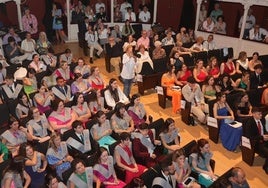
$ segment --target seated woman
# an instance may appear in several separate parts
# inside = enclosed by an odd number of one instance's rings
[[[71,108],[65,107],[64,106],[64,102],[61,100],[54,100],[52,104],[51,105],[53,112],[49,115],[48,120],[53,130],[61,133],[61,134],[65,132],[67,130],[71,129],[71,126],[74,120],[75,121],[77,119],[77,115]]]
[[[79,58],[78,59],[78,63],[77,61],[78,65],[74,68],[74,73],[78,73],[82,74],[83,79],[87,79],[90,75],[91,71],[90,66],[91,65],[85,64],[85,60],[81,57]]]
[[[213,56],[213,58],[212,56],[209,60],[208,66],[206,67],[208,74],[209,75],[213,76],[215,79],[219,78],[220,74],[220,69],[218,63],[217,58]]]
[[[29,187],[29,186],[31,182],[31,178],[28,173],[24,170],[24,162],[25,158],[22,156],[15,156],[11,161],[7,167],[4,171],[2,177],[1,184],[3,188],[22,187]]]
[[[102,111],[98,111],[96,114],[97,123],[93,125],[90,131],[92,136],[94,140],[98,142],[101,147],[104,147],[108,149],[108,146],[116,142],[116,140],[115,139],[111,137],[112,131],[109,120],[106,119],[106,116],[104,112]]]
[[[254,52],[252,56],[252,58],[248,63],[248,69],[253,72],[254,72],[254,69],[255,65],[261,64],[262,66],[262,63],[259,59],[259,53],[258,52]]]
[[[91,73],[88,79],[89,84],[91,85],[92,89],[101,90],[103,90],[105,88],[105,84],[104,80],[101,75],[100,72],[99,68],[95,66],[93,66],[92,68],[91,66],[91,71],[90,71]]]
[[[229,75],[230,76],[234,75],[235,73],[236,75],[236,70],[235,66],[233,62],[233,57],[232,55],[228,55],[227,59],[226,61],[221,63],[220,68],[220,74],[223,75],[225,73]]]
[[[201,36],[200,36],[196,38],[196,43],[193,44],[190,49],[191,52],[197,52],[204,51],[203,45],[202,44],[204,40],[205,39]]]
[[[28,134],[27,128],[22,127],[24,126],[19,126],[19,124],[18,120],[13,117],[11,117],[9,121],[10,123],[10,128],[3,133],[1,135],[2,143],[5,144],[9,151],[11,152],[12,156],[16,156],[18,153],[20,144],[21,144],[28,141],[26,140],[32,141],[33,139],[31,134],[29,132]]]
[[[112,108],[114,108],[117,103],[120,102],[124,103],[125,104],[129,103],[129,99],[126,96],[122,91],[119,86],[118,87],[117,80],[115,78],[111,78],[109,82],[109,84],[107,88],[104,93],[105,100],[108,106]]]
[[[235,87],[233,88],[237,91],[240,91],[245,92],[250,90],[250,76],[249,72],[245,71],[247,72],[243,72],[242,75],[242,77],[237,79],[235,82]]]
[[[71,85],[71,90],[73,95],[76,95],[74,94],[79,93],[88,94],[91,90],[92,89],[90,84],[85,78],[84,80],[81,73],[75,73],[74,76],[74,80],[75,80]]]
[[[203,60],[199,59],[198,59],[195,64],[195,66],[193,70],[193,77],[195,78],[196,82],[200,84],[204,82],[206,79],[208,75],[206,68],[205,69]]]
[[[101,146],[99,154],[97,158],[97,163],[94,165],[93,170],[94,176],[96,176],[96,178],[104,184],[105,188],[123,188],[126,184],[118,179],[115,172],[114,167],[113,157],[108,155],[108,150],[102,147]]]
[[[172,98],[172,112],[174,113],[178,113],[180,112],[181,102],[181,91],[173,87],[177,84],[178,86],[179,84],[179,83],[176,77],[175,72],[175,66],[169,65],[167,66],[168,72],[163,74],[161,80],[161,85],[162,87],[166,87],[166,92],[167,96],[171,96]]]
[[[175,177],[178,184],[178,188],[184,188],[183,182],[190,176],[191,172],[191,168],[186,157],[183,149],[178,149],[174,151],[172,155],[173,164],[175,168]],[[191,182],[189,186],[192,188],[200,188],[200,185],[195,182]]]
[[[23,126],[24,125],[29,121],[29,112],[31,108],[32,106],[33,108],[33,105],[31,101],[29,99],[26,94],[22,92],[23,93],[20,93],[18,97],[19,101],[16,107],[16,114]]]
[[[132,135],[134,136],[133,143],[133,152],[134,156],[138,163],[142,164],[149,168],[154,166],[159,160],[163,159],[163,149],[161,145],[161,141],[156,139],[154,139],[153,132],[149,129],[148,124],[144,123],[142,123],[139,127],[139,131]]]
[[[50,125],[45,115],[46,114],[40,114],[40,112],[37,107],[32,107],[30,111],[32,115],[31,120],[26,124],[29,134],[31,134],[34,141],[35,140],[36,141],[35,144],[36,149],[40,152],[44,154],[46,153],[48,146],[48,141],[50,138],[50,133],[54,131]]]
[[[127,45],[128,46],[130,45],[134,48],[132,49],[136,49],[137,45],[137,44],[134,38],[133,39],[133,35],[129,34],[131,35],[126,36],[126,40],[123,45],[123,47],[122,47],[124,52],[126,52]]]
[[[24,157],[25,158],[24,167],[25,171],[28,173],[32,180],[30,184],[30,187],[40,187],[45,184],[45,176],[46,172],[47,162],[46,158],[44,154],[37,151],[35,151],[34,147],[29,143],[23,143],[20,147],[19,151],[19,155]]]
[[[122,35],[125,37],[129,37],[127,36],[133,35],[131,36],[135,35],[135,32],[132,26],[133,25],[131,25],[129,20],[127,20],[126,19],[125,24],[122,29]]]
[[[51,109],[50,107],[51,103],[55,98],[53,93],[48,90],[46,86],[42,83],[38,83],[37,85],[38,91],[39,92],[35,94],[33,100],[35,103],[39,111],[42,113],[49,111]]]
[[[49,52],[53,53],[54,51],[52,47],[52,45],[48,40],[45,32],[40,32],[39,34],[39,38],[38,38],[36,43],[37,47],[37,51],[40,55],[44,55],[48,53]]]
[[[215,81],[213,76],[208,76],[205,81],[203,85],[202,86],[202,91],[204,95],[206,102],[211,101],[216,99],[216,93],[220,92],[221,91],[217,85],[215,85]]]
[[[73,75],[70,70],[70,68],[67,62],[66,61],[62,61],[61,63],[60,61],[60,67],[53,72],[55,73],[53,73],[56,78],[59,77],[65,78],[64,79],[65,81],[69,81],[69,80],[73,79]]]
[[[228,95],[229,93],[233,92],[234,88],[233,90],[233,86],[235,86],[235,84],[231,78],[227,73],[223,73],[225,74],[221,75],[217,84],[217,85],[220,89],[222,93],[223,92]]]
[[[181,86],[183,86],[187,84],[187,80],[191,75],[192,77],[192,74],[191,69],[190,71],[185,63],[183,63],[181,67],[181,70],[178,70],[177,75],[176,74],[177,79],[179,82],[180,84],[181,82]]]
[[[46,173],[45,179],[46,185],[47,183],[48,188],[67,188],[64,183],[60,181],[56,173],[55,172],[51,172],[47,174]]]
[[[145,50],[145,46],[141,44],[139,47],[139,49],[137,55],[136,69],[136,73],[142,75],[150,75],[154,73],[154,69],[152,60],[148,52],[148,51]]]
[[[47,152],[46,155],[47,160],[49,165],[56,169],[56,172],[59,178],[60,177],[62,180],[62,173],[71,168],[71,162],[73,161],[73,157],[69,155],[66,143],[61,141],[61,137],[60,134],[56,133],[53,133],[49,142],[49,147]]]
[[[166,53],[164,49],[162,47],[162,43],[160,41],[156,41],[154,44],[155,48],[152,53],[152,58],[153,60],[165,58],[166,57]]]
[[[192,170],[198,173],[198,183],[204,186],[204,187],[208,187],[215,181],[217,177],[214,173],[210,165],[210,161],[213,155],[213,154],[210,150],[210,146],[208,141],[202,138],[197,141],[197,145],[195,149],[194,147],[193,153],[190,156],[190,163],[192,167]]]
[[[82,188],[88,188],[93,187],[93,183],[93,181],[97,182],[95,186],[94,187],[96,188],[100,188],[101,183],[102,182],[93,175],[93,168],[91,167],[86,167],[85,163],[83,160],[79,159],[74,159],[71,164],[73,171],[73,172],[69,178],[68,181],[69,188],[73,188],[77,187]]]
[[[226,101],[226,94],[222,93],[219,93],[217,100],[213,107],[213,114],[215,119],[220,120],[220,133],[220,137],[223,145],[227,150],[231,151],[235,151],[237,147],[240,143],[242,134],[242,126],[240,127],[235,127],[235,128],[228,124],[229,121],[233,121],[234,119],[234,114],[232,110],[229,106]]]
[[[132,119],[128,114],[126,110],[126,105],[120,102],[116,104],[114,111],[114,113],[111,118],[111,123],[113,131],[118,135],[119,135],[123,132],[132,133],[134,130],[134,124]]]
[[[115,148],[114,155],[115,161],[118,167],[120,167],[125,170],[126,174],[124,182],[127,184],[134,178],[139,177],[143,172],[147,170],[144,166],[137,164],[134,158],[132,150],[132,145],[130,139],[130,134],[126,132],[122,132],[120,135],[120,142]]]
[[[101,94],[100,90],[92,90],[91,94],[90,95],[89,103],[88,105],[92,115],[94,115],[100,110],[105,112],[106,113],[110,111],[104,107],[104,97],[101,96]]]
[[[247,57],[247,53],[245,51],[241,51],[239,54],[238,59],[236,61],[236,73],[241,74],[243,74],[241,73],[248,70],[248,64],[249,62]]]
[[[88,105],[84,98],[84,95],[83,94],[78,92],[74,97],[74,99],[72,109],[77,115],[76,121],[77,120],[82,121],[85,125],[86,121],[87,123],[90,117],[91,117],[91,113],[89,109]]]
[[[64,53],[60,55],[59,60],[59,62],[65,61],[69,64],[67,65],[71,65],[74,61],[75,63],[75,58],[74,60],[73,55],[70,49],[68,48],[66,49],[65,49]]]
[[[135,128],[138,128],[141,123],[145,123],[145,122],[149,124],[150,122],[148,117],[147,116],[146,111],[144,107],[143,103],[140,102],[140,96],[139,94],[135,94],[131,96],[130,104],[128,109],[128,113],[131,118],[132,118],[134,125]]]
[[[249,97],[247,93],[245,92],[244,91],[241,95],[241,96],[238,101],[235,107],[236,111],[235,115],[237,116],[235,117],[237,121],[242,122],[243,122],[248,118],[252,116],[251,109],[252,111],[252,106],[249,101]]]
[[[213,31],[216,33],[222,34],[226,35],[226,21],[225,23],[223,15],[219,15],[217,18],[217,22],[215,23]]]
[[[37,91],[37,80],[35,74],[36,76],[36,71],[34,69],[30,68],[28,70],[27,77],[25,77],[23,78],[23,82],[24,92],[25,92],[28,97],[29,95],[29,94],[34,92]]]
[[[164,153],[171,153],[176,150],[180,148],[180,137],[178,128],[176,128],[174,119],[170,118],[167,118],[163,127],[162,131],[159,136],[160,136],[161,141],[163,146],[164,146]]]

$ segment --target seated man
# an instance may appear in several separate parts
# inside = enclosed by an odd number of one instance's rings
[[[71,93],[71,89],[69,85],[67,85],[63,77],[57,77],[56,79],[57,85],[53,87],[52,86],[52,91],[55,96],[60,99],[64,101],[64,103],[70,102],[72,99]]]
[[[209,36],[208,34],[208,39],[203,42],[203,49],[206,51],[217,49],[215,41],[214,40],[213,41],[214,37],[211,33]]]
[[[148,36],[147,35],[147,31],[145,30],[144,29],[141,33],[141,37],[137,40],[136,51],[142,43],[142,45],[144,45],[147,50],[149,49],[150,45],[150,40]]]
[[[255,72],[251,73],[250,78],[250,89],[256,89],[266,87],[266,85],[264,83],[264,75],[262,74],[263,66],[260,64],[256,65],[254,67],[254,71]]]
[[[173,163],[172,162],[171,157],[168,157],[161,161],[160,160],[159,166],[160,164],[160,169],[158,173],[158,176],[154,178],[152,185],[152,188],[176,188],[177,186],[176,180],[174,176],[175,172],[175,167]]]
[[[6,56],[9,61],[13,64],[22,64],[23,61],[27,59],[28,55],[26,54],[22,54],[22,51],[20,46],[16,43],[15,39],[12,36],[8,38],[8,43],[5,49]]]
[[[193,77],[189,77],[187,80],[188,83],[182,88],[182,94],[186,101],[191,103],[191,112],[197,117],[200,122],[200,123],[205,124],[207,120],[206,114],[210,113],[209,112],[208,106],[204,101],[204,96],[200,88],[199,83],[198,85]]]
[[[8,39],[9,37],[13,37],[14,38],[16,43],[17,43],[21,42],[21,38],[17,35],[19,34],[16,34],[14,28],[12,27],[10,27],[8,32],[3,38],[3,45],[9,44],[8,43]]]
[[[17,99],[19,95],[23,90],[22,91],[23,87],[21,84],[14,82],[14,80],[13,76],[9,75],[7,75],[6,78],[5,83],[7,83],[3,85],[2,88],[1,92],[2,92],[3,99],[7,102],[11,100],[13,100]]]
[[[256,24],[255,24],[253,28],[249,30],[249,39],[251,40],[260,41],[264,41],[266,37],[267,38],[268,37],[268,33],[266,29],[262,28],[260,28],[260,25]]]
[[[232,169],[231,176],[229,179],[230,183],[231,181],[232,187],[233,188],[249,188],[249,185],[246,179],[246,176],[244,170],[239,167],[235,167]]]
[[[142,123],[139,127],[139,132],[133,133],[134,138],[133,141],[133,152],[134,156],[138,163],[142,164],[148,167],[148,168],[154,166],[157,162],[159,160],[164,157],[162,155],[163,151],[163,147],[161,147],[161,141],[159,140],[154,139],[153,132],[148,128],[148,124],[146,123]]]
[[[77,120],[72,123],[72,129],[64,133],[63,138],[66,142],[68,146],[68,150],[69,154],[75,158],[79,158],[83,160],[87,163],[87,158],[95,154],[98,150],[99,146],[97,142],[93,140],[90,134],[88,129],[84,129],[83,127],[83,123],[80,121]]]
[[[142,8],[144,9],[139,13],[139,21],[145,23],[146,23],[150,22],[151,16],[150,11],[149,13],[148,8],[146,5]]]
[[[262,116],[262,113],[260,109],[256,107],[253,107],[252,110],[252,117],[248,118],[247,122],[246,120],[243,126],[244,128],[244,135],[255,143],[256,143],[255,148],[256,146],[256,151],[257,151],[265,157],[265,162],[263,166],[264,171],[268,174],[268,131],[266,128],[265,124],[265,120]]]

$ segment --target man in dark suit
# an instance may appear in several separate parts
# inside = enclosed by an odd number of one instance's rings
[[[152,184],[152,188],[173,188],[177,187],[176,184],[176,180],[174,176],[175,172],[175,168],[172,162],[171,156],[169,156],[159,162],[160,169],[157,169],[158,175],[159,176],[155,177]]]
[[[262,113],[259,108],[255,107],[253,107],[252,112],[252,117],[251,117],[245,122],[244,129],[244,136],[248,137],[252,142],[257,144],[255,146],[257,151],[266,158],[263,168],[265,171],[267,175],[268,173],[268,132],[266,129],[265,123],[265,119],[262,117]]]
[[[90,134],[88,129],[84,129],[83,127],[83,123],[77,120],[72,123],[72,129],[68,131],[66,131],[63,135],[63,140],[65,140],[68,146],[68,150],[69,154],[73,156],[75,158],[79,158],[83,160],[87,163],[88,163],[92,162],[87,160],[90,156],[96,155],[97,151],[98,151],[99,147],[98,143],[92,139],[91,134]]]
[[[262,75],[263,66],[260,64],[258,64],[254,66],[254,71],[250,76],[250,89],[258,89],[264,87],[262,86],[266,86],[264,84],[263,73]]]

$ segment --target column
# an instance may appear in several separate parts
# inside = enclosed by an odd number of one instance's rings
[[[154,3],[154,8],[153,21],[153,25],[156,21],[157,15],[157,6],[158,0],[155,0]]]
[[[20,4],[20,0],[15,0],[16,2],[17,8],[18,18],[19,26],[20,30],[23,30],[22,23],[22,17]]]
[[[244,31],[246,23],[247,14],[249,9],[252,4],[248,1],[247,0],[244,4],[243,2],[244,7],[244,11],[242,23],[240,34],[239,39],[242,39],[244,34]]]
[[[202,0],[197,0],[197,7],[196,16],[195,27],[195,31],[197,31],[199,23],[199,18],[200,10],[202,2]]]

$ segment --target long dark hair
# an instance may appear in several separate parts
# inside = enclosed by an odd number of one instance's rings
[[[162,132],[167,133],[168,132],[169,126],[170,124],[175,123],[175,122],[173,118],[167,118],[165,121],[164,126],[162,128]]]
[[[120,101],[119,100],[119,96],[117,88],[113,89],[111,85],[113,82],[118,81],[114,78],[111,78],[109,82],[108,89],[110,91],[111,95],[115,101],[116,102]]]
[[[209,142],[205,139],[202,138],[197,141],[197,145],[192,149],[192,153],[197,153],[198,155],[198,159],[200,156],[203,160],[204,158],[204,157],[202,153],[201,154],[201,149],[199,148],[203,148],[206,144],[209,144]]]
[[[24,179],[23,170],[24,172],[24,163],[25,161],[24,156],[23,156],[18,155],[14,157],[9,164],[5,169],[3,172],[3,178],[5,174],[5,173],[10,172],[12,172],[13,174],[17,174],[16,173],[20,175],[22,180]]]
[[[130,106],[134,106],[134,102],[136,99],[141,97],[141,95],[137,93],[138,94],[133,94],[130,101]]]
[[[124,103],[120,102],[116,104],[114,111],[115,114],[118,118],[123,119],[123,116],[120,112],[120,111],[122,108],[126,108]]]

